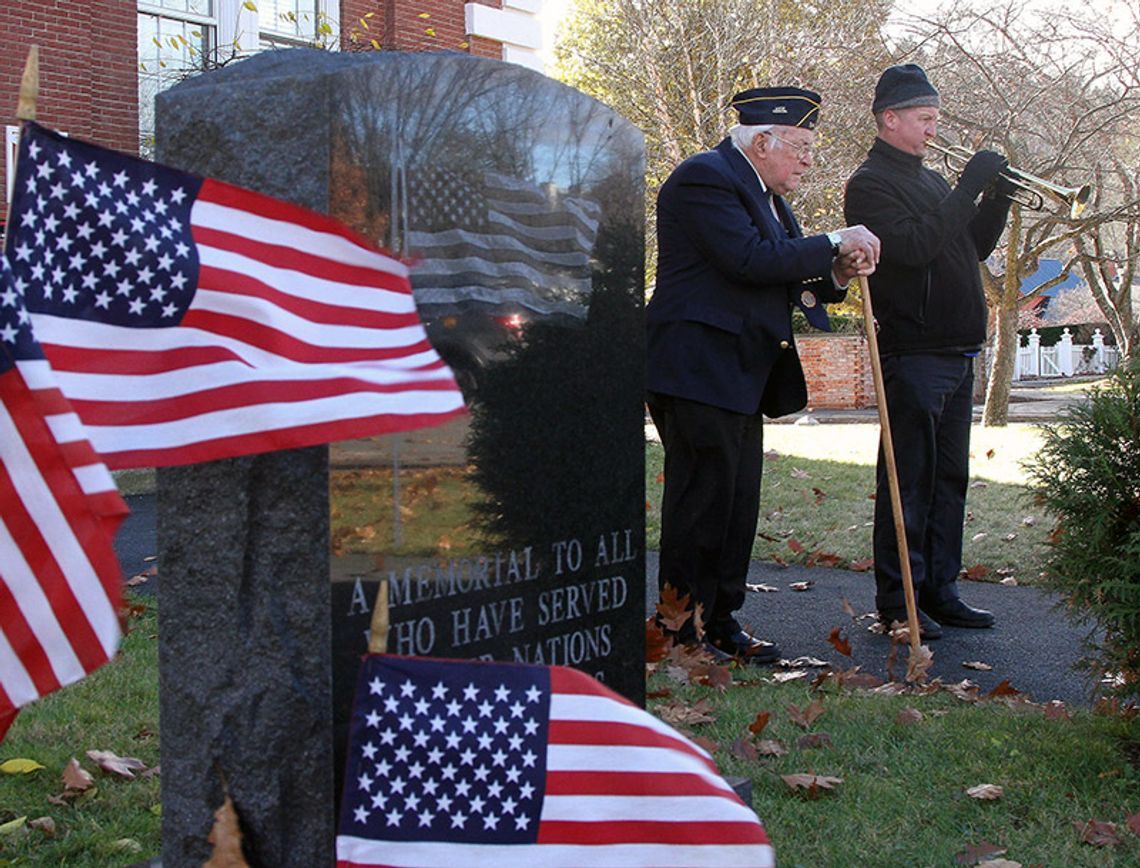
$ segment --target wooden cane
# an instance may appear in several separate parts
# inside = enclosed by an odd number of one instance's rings
[[[872,368],[881,432],[883,455],[886,466],[892,510],[898,546],[911,648],[916,653],[920,646],[920,633],[903,511],[883,378],[881,360],[879,355],[871,295],[867,278],[859,274],[858,280],[862,296],[864,322]]]

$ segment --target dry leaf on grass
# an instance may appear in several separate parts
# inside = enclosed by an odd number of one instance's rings
[[[748,727],[749,731],[754,735],[759,736],[769,723],[770,717],[770,712],[763,711],[758,713],[755,719]]]
[[[1005,859],[994,859],[977,863],[977,868],[1022,868],[1022,863]]]
[[[971,866],[976,865],[992,857],[1003,855],[1007,852],[1007,848],[984,841],[978,844],[969,846],[964,850],[955,854],[955,861],[958,865]]]
[[[122,757],[110,751],[90,750],[85,753],[99,768],[108,773],[131,779],[135,777],[134,772],[146,770],[146,765],[141,760],[131,757]]]
[[[55,838],[57,831],[55,820],[49,816],[44,816],[28,821],[27,825],[30,829],[34,829],[40,832],[47,838]]]
[[[780,665],[790,668],[810,667],[815,668],[825,668],[831,666],[828,662],[819,658],[805,655],[788,660],[781,660]]]
[[[31,773],[46,767],[33,760],[25,758],[13,758],[0,763],[0,773],[12,775],[20,774],[22,775]]]
[[[1136,813],[1128,817],[1125,824],[1129,831],[1136,835],[1140,835],[1140,813]]]
[[[980,784],[966,789],[966,794],[973,798],[980,800],[995,800],[1000,798],[1004,792],[1002,787],[998,785],[988,784]]]
[[[94,777],[82,767],[74,756],[65,767],[61,777],[65,790],[74,793],[86,791],[94,785]]]
[[[807,670],[801,669],[776,672],[772,673],[772,679],[777,683],[785,683],[797,680],[806,679],[809,674]]]
[[[777,756],[786,755],[788,751],[780,741],[771,739],[762,739],[755,743],[756,752],[761,755],[768,756]]]
[[[1045,704],[1043,709],[1045,718],[1053,720],[1065,720],[1067,721],[1071,719],[1064,702],[1059,700],[1053,700]]]
[[[873,558],[867,558],[851,561],[848,566],[848,569],[859,572],[865,572],[870,570],[874,564]]]
[[[832,741],[829,733],[822,732],[816,733],[809,733],[802,736],[797,740],[797,748],[801,750],[821,748],[832,746]]]
[[[839,785],[843,783],[843,779],[831,776],[817,775],[809,773],[780,775],[789,788],[795,791],[802,791],[806,795],[813,798],[817,797],[825,791],[832,791]]]
[[[927,645],[920,645],[916,650],[912,647],[908,659],[906,681],[912,683],[921,683],[925,681],[929,670],[933,663],[933,654]]]
[[[796,706],[789,704],[786,709],[791,720],[798,725],[805,729],[809,729],[816,719],[817,719],[824,713],[825,709],[822,700],[817,698],[813,700],[802,710]]]
[[[924,720],[923,714],[917,709],[911,707],[907,707],[899,711],[896,716],[895,721],[898,724],[905,725],[918,723]]]
[[[755,761],[758,757],[758,751],[750,738],[743,736],[739,736],[734,740],[730,749],[732,756],[748,761]]]
[[[676,725],[689,725],[714,722],[716,718],[711,713],[711,705],[703,699],[692,704],[676,701],[656,706],[655,714],[665,722]]]
[[[672,586],[667,584],[661,591],[656,610],[658,619],[663,628],[677,633],[692,617],[692,613],[688,607],[690,599],[688,595],[679,596],[677,590]]]
[[[1116,824],[1109,822],[1092,819],[1084,823],[1076,822],[1072,823],[1077,830],[1082,842],[1096,846],[1115,846],[1121,843]]]

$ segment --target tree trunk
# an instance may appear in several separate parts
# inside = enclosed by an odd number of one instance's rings
[[[1011,309],[1003,305],[996,310],[995,323],[996,327],[993,344],[994,359],[990,374],[983,414],[983,424],[988,427],[1006,426],[1008,422],[1008,409],[1017,345],[1018,312],[1016,306]]]

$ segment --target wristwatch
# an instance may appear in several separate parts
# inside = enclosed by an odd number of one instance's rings
[[[825,234],[831,244],[833,258],[839,256],[842,239],[841,234],[837,231],[832,231]]]

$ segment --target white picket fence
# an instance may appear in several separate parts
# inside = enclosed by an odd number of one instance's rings
[[[1100,329],[1094,330],[1091,345],[1074,344],[1069,329],[1065,328],[1059,341],[1051,347],[1040,346],[1040,336],[1036,329],[1031,329],[1023,345],[1019,345],[1015,363],[1013,381],[1034,378],[1053,378],[1087,374],[1099,374],[1115,368],[1118,363],[1118,352],[1115,346],[1106,346]]]

